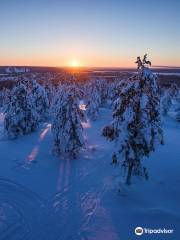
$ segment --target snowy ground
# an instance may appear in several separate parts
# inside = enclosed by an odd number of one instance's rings
[[[106,109],[101,109],[101,117],[95,122],[89,122],[84,125],[87,149],[83,150],[78,160],[65,160],[56,158],[51,155],[52,138],[51,133],[51,124],[47,123],[42,125],[39,131],[13,141],[2,138],[0,141],[0,240],[62,240],[78,240],[82,239],[95,240],[111,240],[154,239],[180,239],[180,230],[178,230],[180,219],[180,176],[179,172],[180,164],[180,149],[179,145],[180,135],[180,126],[174,120],[169,117],[165,120],[164,126],[165,132],[165,145],[159,148],[149,159],[145,159],[149,169],[150,179],[146,182],[137,179],[129,188],[122,185],[118,186],[118,167],[114,167],[110,165],[112,144],[108,142],[100,135],[102,127],[111,121],[111,111]],[[174,229],[174,234],[145,234],[141,236],[135,236],[134,229],[138,226],[149,228],[163,228]],[[3,115],[0,115],[0,124],[2,127],[3,121]]]

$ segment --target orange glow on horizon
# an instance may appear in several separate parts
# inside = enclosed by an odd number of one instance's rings
[[[84,56],[80,54],[82,53],[79,53],[79,57],[83,60],[79,62],[79,59],[72,59],[69,54],[66,56],[60,56],[52,55],[48,56],[48,55],[43,56],[40,54],[41,55],[31,56],[3,56],[0,60],[0,66],[31,66],[54,67],[69,67],[75,69],[77,69],[83,67],[123,67],[127,68],[132,67],[136,67],[135,63],[136,55],[138,54],[134,54],[130,56],[126,56],[124,55],[116,57],[111,57],[95,55],[89,56],[90,55]],[[179,66],[179,58],[170,58],[170,56],[167,60],[166,58],[162,59],[162,58],[156,55],[151,55],[150,53],[149,57],[152,62],[152,66]]]
[[[74,59],[72,60],[71,61],[69,65],[71,67],[75,68],[80,67],[80,65],[78,61],[79,60]]]

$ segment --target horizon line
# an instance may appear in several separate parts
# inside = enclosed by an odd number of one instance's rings
[[[70,66],[58,66],[42,65],[0,65],[0,67],[27,67],[31,68],[35,67],[50,68],[74,68]],[[133,69],[137,67],[133,66],[128,66],[130,67],[124,66],[77,66],[79,67],[74,67],[75,69],[82,68],[118,68]],[[176,66],[160,65],[153,65],[155,66],[151,66],[151,68],[180,68],[180,66]]]

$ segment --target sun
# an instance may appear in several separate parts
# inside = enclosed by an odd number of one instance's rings
[[[79,62],[77,61],[79,60],[74,59],[72,61],[71,59],[70,66],[71,67],[76,68],[80,66]]]

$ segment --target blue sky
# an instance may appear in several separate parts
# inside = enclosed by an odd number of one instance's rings
[[[147,52],[154,65],[161,65],[180,66],[180,0],[153,0],[149,1],[135,0],[94,0],[88,1],[74,0],[33,0],[29,1],[21,0],[0,0],[0,53],[1,51],[0,65],[33,65],[62,66],[67,65],[75,58],[81,66],[132,66],[137,55],[142,55]]]

